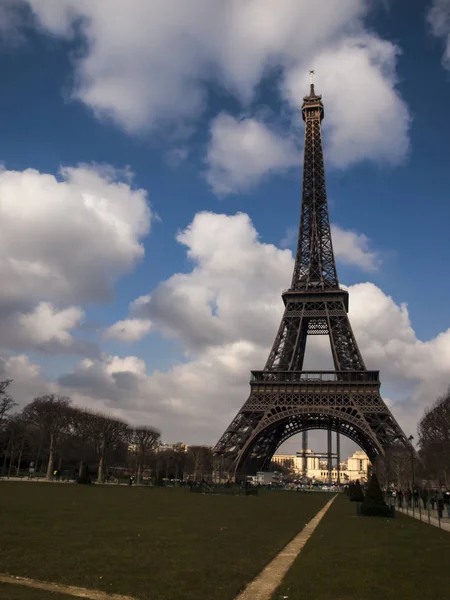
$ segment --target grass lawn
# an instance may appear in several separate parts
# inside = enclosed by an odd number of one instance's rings
[[[22,586],[3,584],[0,583],[0,596],[1,600],[71,600],[70,596],[40,590],[27,588]]]
[[[355,505],[341,495],[336,499],[288,573],[282,584],[273,596],[273,600],[287,597],[292,600],[434,600],[448,596],[450,588],[450,533],[400,514],[394,519],[388,519],[356,517]]]
[[[183,489],[93,486],[62,484],[0,482],[0,572],[9,574],[124,594],[147,600],[232,600],[236,595],[322,507],[331,496],[325,493],[303,494],[291,492],[266,492],[257,497],[210,495],[195,494]],[[44,600],[61,597],[51,593],[2,584],[0,591],[1,600]]]

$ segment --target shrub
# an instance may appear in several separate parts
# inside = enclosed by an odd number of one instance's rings
[[[370,481],[364,500],[361,506],[360,513],[363,516],[370,516],[391,517],[393,516],[390,508],[386,504],[377,478],[375,474],[373,474]]]
[[[350,501],[355,502],[363,502],[364,500],[364,494],[361,487],[359,480],[355,480],[357,481],[353,483],[349,486],[349,497]]]

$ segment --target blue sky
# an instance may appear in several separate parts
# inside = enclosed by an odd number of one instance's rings
[[[302,2],[249,2],[245,10],[230,0],[226,20],[218,3],[195,0],[185,15],[182,2],[132,1],[123,15],[118,1],[93,0],[89,3],[0,0],[2,92],[0,96],[0,157],[5,169],[0,187],[0,215],[11,241],[0,248],[8,264],[4,273],[17,287],[0,295],[0,346],[4,374],[15,377],[16,397],[23,403],[48,390],[69,394],[76,402],[160,426],[166,439],[213,443],[248,395],[248,370],[263,367],[281,314],[280,291],[289,284],[300,204],[303,125],[299,116],[302,95],[306,93],[309,67],[316,70],[316,88],[325,103],[324,136],[329,200],[340,282],[348,286],[360,285],[350,297],[352,321],[368,365],[380,369],[386,398],[404,428],[412,432],[423,409],[449,385],[450,327],[446,298],[450,295],[449,262],[450,116],[450,2],[344,0],[338,12],[328,0],[317,2],[306,22]],[[25,294],[27,271],[19,259],[39,269],[33,295]],[[31,238],[21,218],[40,212]],[[118,185],[124,186],[113,208],[101,206]],[[90,197],[100,206],[98,226],[90,217]],[[103,224],[109,213],[115,217],[102,244]],[[131,308],[130,303],[152,292],[152,297]],[[61,166],[76,170],[69,176],[60,173]],[[52,304],[47,312],[38,311],[41,302]],[[71,282],[56,280],[55,269]],[[114,324],[126,320],[121,333]]]

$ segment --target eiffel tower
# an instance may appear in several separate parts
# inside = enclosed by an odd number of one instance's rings
[[[310,94],[304,98],[302,109],[305,131],[303,181],[301,215],[295,263],[291,286],[281,294],[285,307],[283,318],[264,369],[251,372],[250,396],[215,446],[215,453],[233,460],[234,477],[238,480],[267,468],[276,449],[293,435],[303,432],[303,452],[306,451],[307,431],[315,429],[328,430],[328,469],[331,464],[331,431],[336,432],[339,446],[339,434],[344,435],[356,442],[366,453],[373,464],[395,441],[411,449],[410,443],[381,397],[379,371],[367,370],[348,319],[349,293],[339,286],[331,236],[326,189],[321,127],[325,112],[321,97],[315,93],[313,80],[311,75]],[[335,371],[303,371],[307,335],[329,335]]]

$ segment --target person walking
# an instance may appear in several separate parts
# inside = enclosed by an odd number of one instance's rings
[[[450,491],[448,488],[447,490],[444,494],[444,502],[447,513],[447,518],[449,518],[450,520]]]
[[[438,518],[441,519],[443,518],[444,502],[444,498],[441,491],[440,493],[439,491],[437,498],[437,504]]]
[[[425,511],[427,508],[428,495],[428,491],[427,489],[423,489],[421,493],[421,498],[423,503],[423,507]]]
[[[397,493],[398,505],[398,506],[401,510],[403,503],[403,493],[401,489],[399,489]]]
[[[413,493],[414,503],[414,507],[417,508],[419,507],[419,501],[420,497],[419,492],[416,488]]]
[[[437,497],[436,499],[436,492],[433,491],[431,494],[430,501],[431,507],[434,512]]]
[[[410,489],[407,489],[405,493],[406,500],[407,504],[407,507],[409,508],[411,507],[412,499],[412,493]]]

